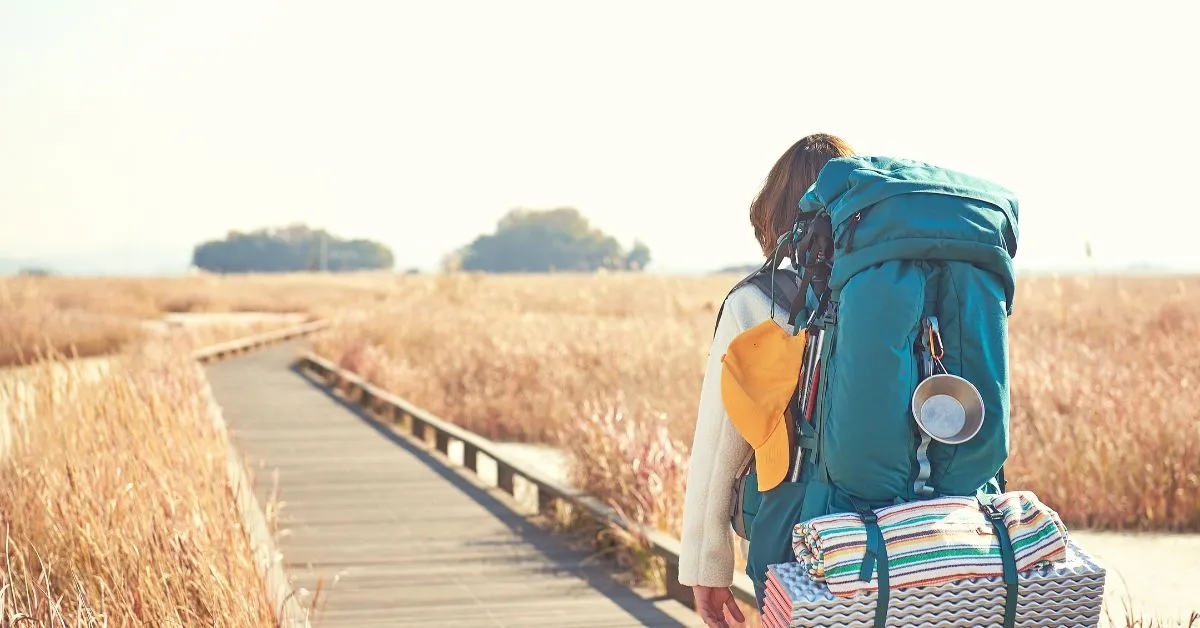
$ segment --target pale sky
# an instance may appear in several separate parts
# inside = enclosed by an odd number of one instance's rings
[[[574,206],[627,245],[636,237],[650,244],[657,270],[702,270],[758,259],[746,209],[771,164],[795,139],[817,130],[842,135],[864,153],[913,158],[970,171],[1012,188],[1021,200],[1020,268],[1082,263],[1089,238],[1099,264],[1152,263],[1199,268],[1195,151],[1200,147],[1197,14],[1182,3],[1135,2],[1104,9],[1093,3],[916,3],[482,2],[134,1],[0,0],[0,258],[57,258],[117,251],[153,251],[184,267],[194,243],[238,230],[303,221],[347,237],[377,238],[394,248],[398,267],[434,268],[443,254],[488,231],[509,208]]]

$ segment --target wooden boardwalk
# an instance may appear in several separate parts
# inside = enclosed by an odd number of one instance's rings
[[[599,563],[581,564],[587,554],[570,549],[565,539],[534,526],[486,488],[450,470],[429,454],[361,414],[290,368],[295,347],[281,345],[206,367],[210,382],[236,443],[254,475],[256,496],[265,506],[272,492],[272,473],[278,471],[279,526],[289,531],[278,543],[295,588],[315,591],[319,577],[326,581],[325,608],[315,616],[314,626],[702,626],[695,614],[673,600],[647,600],[614,580]]]

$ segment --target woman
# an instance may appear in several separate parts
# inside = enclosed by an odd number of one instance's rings
[[[701,393],[700,404],[686,486],[679,582],[694,589],[697,610],[708,627],[727,627],[724,610],[738,622],[746,621],[734,601],[731,589],[734,561],[730,516],[732,480],[752,449],[734,427],[723,405],[721,394],[722,358],[733,337],[771,318],[772,303],[762,291],[748,285],[733,291],[727,298],[710,350]],[[801,197],[814,182],[821,169],[829,159],[853,155],[853,149],[842,139],[826,134],[815,134],[803,138],[790,147],[777,161],[769,173],[759,194],[750,207],[750,222],[764,255],[771,256],[781,238],[792,230]],[[788,313],[775,308],[775,319],[782,325],[787,325]],[[761,591],[763,574],[749,573],[757,588]]]

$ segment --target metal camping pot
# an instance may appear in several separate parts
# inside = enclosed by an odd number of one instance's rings
[[[949,374],[943,373],[929,376],[917,386],[912,397],[912,413],[919,427],[933,439],[946,444],[961,444],[973,438],[982,427],[985,412],[982,398],[976,387],[964,378]]]

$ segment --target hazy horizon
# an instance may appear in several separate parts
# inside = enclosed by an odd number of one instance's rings
[[[651,247],[654,272],[703,272],[759,259],[745,212],[767,171],[781,152],[802,135],[819,131],[845,136],[860,152],[920,159],[982,175],[1012,189],[1021,201],[1018,269],[1149,267],[1197,271],[1200,257],[1190,243],[1199,203],[1186,193],[1188,160],[1174,158],[1200,142],[1200,98],[1188,79],[1200,51],[1191,31],[1196,9],[1150,3],[1111,8],[1012,3],[996,7],[925,2],[920,8],[885,3],[811,7],[780,3],[727,6],[676,3],[579,5],[556,3],[267,3],[140,1],[116,7],[18,0],[0,5],[0,260],[145,270],[138,274],[186,268],[193,245],[226,233],[301,222],[341,235],[377,239],[394,250],[397,269],[435,269],[443,255],[487,231],[511,208],[573,206],[626,245],[639,238]]]

